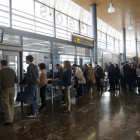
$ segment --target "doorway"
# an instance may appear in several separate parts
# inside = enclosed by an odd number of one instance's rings
[[[17,83],[19,83],[20,79],[20,62],[19,58],[20,60],[19,56],[19,52],[15,52],[3,51],[3,58],[5,61],[6,59],[8,63],[8,67],[12,68],[12,70],[13,68],[18,78],[16,79],[18,79]],[[19,102],[16,101],[17,94],[20,90],[19,86],[17,85],[19,84],[15,84],[15,91],[14,104],[15,106],[19,106]]]

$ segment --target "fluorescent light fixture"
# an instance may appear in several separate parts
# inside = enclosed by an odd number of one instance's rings
[[[112,0],[111,3],[108,5],[110,6],[108,10],[108,13],[112,13],[115,12],[115,8],[113,6]]]
[[[128,29],[129,30],[133,30],[133,27],[131,23],[131,9],[129,9],[130,13],[130,25]]]
[[[131,23],[128,29],[129,30],[133,30],[133,27]]]

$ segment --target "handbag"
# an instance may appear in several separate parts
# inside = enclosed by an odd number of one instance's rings
[[[33,97],[28,93],[24,91],[22,92],[18,92],[16,100],[17,102],[21,102],[27,104],[29,104],[33,102]]]

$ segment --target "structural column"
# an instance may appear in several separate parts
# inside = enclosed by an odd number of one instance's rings
[[[126,61],[126,33],[125,29],[122,29],[122,38],[123,50],[123,57],[125,63]]]
[[[138,65],[138,50],[137,43],[137,39],[135,39],[135,43],[136,55],[136,62]]]
[[[12,0],[9,0],[9,27],[13,28],[12,27]]]
[[[97,8],[96,10],[97,5],[95,4],[91,4],[93,5],[90,5],[91,12],[92,26],[92,37],[94,40],[94,48],[92,49],[93,51],[92,52],[93,62],[98,62],[98,58],[96,57],[98,57],[97,48]]]

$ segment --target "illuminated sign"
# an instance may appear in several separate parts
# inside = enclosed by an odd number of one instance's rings
[[[82,45],[94,47],[94,40],[86,37],[75,34],[72,34],[72,42],[79,44],[83,44]]]
[[[0,28],[0,43],[3,43],[3,39],[4,29]]]

